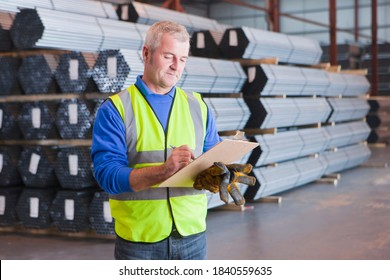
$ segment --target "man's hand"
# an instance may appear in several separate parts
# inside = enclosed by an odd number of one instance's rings
[[[181,145],[183,146],[176,147],[172,147],[173,149],[170,155],[164,164],[164,166],[170,175],[172,175],[189,164],[195,157],[192,151],[188,145]]]
[[[214,193],[219,192],[221,200],[228,204],[229,199],[229,195],[232,197],[236,205],[242,205],[246,202],[238,187],[237,183],[245,184],[249,186],[253,186],[256,181],[255,177],[246,175],[252,170],[252,164],[232,164],[226,165],[221,162],[215,162],[214,165],[203,171],[196,177],[193,187],[199,190],[203,189],[208,190]]]

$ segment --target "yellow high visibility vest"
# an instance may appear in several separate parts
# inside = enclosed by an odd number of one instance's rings
[[[186,94],[181,88],[176,88],[176,92],[171,108],[167,127],[165,131],[146,99],[139,90],[133,85],[125,90],[110,97],[121,116],[126,129],[126,138],[128,159],[131,164],[130,167],[137,168],[149,166],[160,165],[166,160],[172,150],[170,147],[186,144],[193,150],[196,158],[202,153],[206,130],[207,114],[207,106],[198,93]],[[166,238],[170,235],[173,223],[181,235],[186,236],[202,232],[206,230],[207,198],[205,192],[189,187],[158,188],[154,187],[143,191],[124,193],[110,196],[111,213],[115,221],[115,231],[123,239],[135,242],[157,242]]]

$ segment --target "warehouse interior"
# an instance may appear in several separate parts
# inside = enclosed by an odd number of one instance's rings
[[[209,259],[330,260],[388,260],[390,256],[390,179],[388,169],[390,153],[390,0],[313,1],[305,0],[245,0],[170,0],[152,1],[108,0],[0,0],[0,260],[114,260],[114,221],[110,213],[107,194],[103,192],[94,179],[90,151],[93,124],[98,108],[107,97],[131,85],[143,69],[141,50],[145,32],[154,22],[173,18],[186,27],[191,35],[191,53],[184,73],[178,85],[187,91],[199,92],[213,113],[220,136],[224,139],[233,139],[239,131],[245,140],[260,144],[236,162],[252,164],[256,184],[252,186],[240,185],[240,190],[247,202],[237,207],[231,199],[227,205],[216,194],[208,193],[207,239]]]

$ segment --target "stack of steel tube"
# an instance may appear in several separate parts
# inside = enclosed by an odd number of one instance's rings
[[[22,180],[18,170],[18,161],[20,157],[21,152],[21,148],[18,146],[4,147],[6,146],[0,146],[0,188],[4,187],[8,187],[19,186],[22,184]]]
[[[92,124],[91,121],[91,114],[88,107],[86,101],[79,99],[68,99],[60,103],[56,112],[55,123],[59,133],[62,139],[87,139],[91,137]]]
[[[248,27],[244,27],[240,28],[227,28],[219,45],[224,57],[231,58],[257,59],[268,58],[275,58],[284,63],[311,65],[319,63],[322,53],[322,49],[317,41],[295,36]]]
[[[24,227],[29,228],[34,228],[41,229],[48,228],[52,226],[52,220],[50,216],[49,210],[56,191],[52,188],[30,188],[28,187],[23,189],[18,201],[16,209],[19,219]]]
[[[90,149],[87,147],[60,147],[56,157],[55,168],[55,172],[59,181],[61,188],[64,189],[80,190],[93,187],[96,187],[96,182],[94,179],[92,172],[92,163],[90,157]]]
[[[44,54],[40,55],[36,55],[28,56],[24,57],[18,71],[18,80],[25,94],[37,94],[54,93],[59,91],[58,86],[55,80],[54,75],[60,60],[60,55],[54,54]]]
[[[19,160],[18,165],[18,170],[21,175],[24,185],[28,187],[39,188],[56,188],[59,184],[56,176],[54,170],[57,150],[53,147],[35,146],[27,146],[24,147]]]
[[[96,191],[89,206],[88,211],[88,215],[90,226],[97,234],[106,235],[110,235],[115,234],[113,216],[112,218],[109,203],[109,195],[102,191]]]
[[[91,190],[58,190],[56,195],[52,202],[51,206],[49,210],[50,215],[53,221],[54,226],[60,231],[65,232],[77,232],[84,231],[90,229],[90,226],[88,216],[88,208],[95,192]]]

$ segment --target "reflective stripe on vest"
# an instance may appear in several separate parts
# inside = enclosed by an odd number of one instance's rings
[[[128,89],[110,97],[121,116],[126,128],[126,138],[128,157],[131,167],[142,167],[162,164],[172,150],[166,147],[188,144],[193,151],[196,157],[202,153],[207,121],[207,107],[198,93],[188,94],[176,87],[176,92],[170,112],[168,125],[165,131],[145,98],[133,84]],[[110,202],[112,214],[115,220],[116,233],[126,240],[140,242],[157,242],[170,235],[173,220],[178,231],[185,236],[205,231],[205,221],[207,210],[207,199],[205,193],[188,187],[158,188],[154,187],[143,191],[114,195],[110,195]]]

